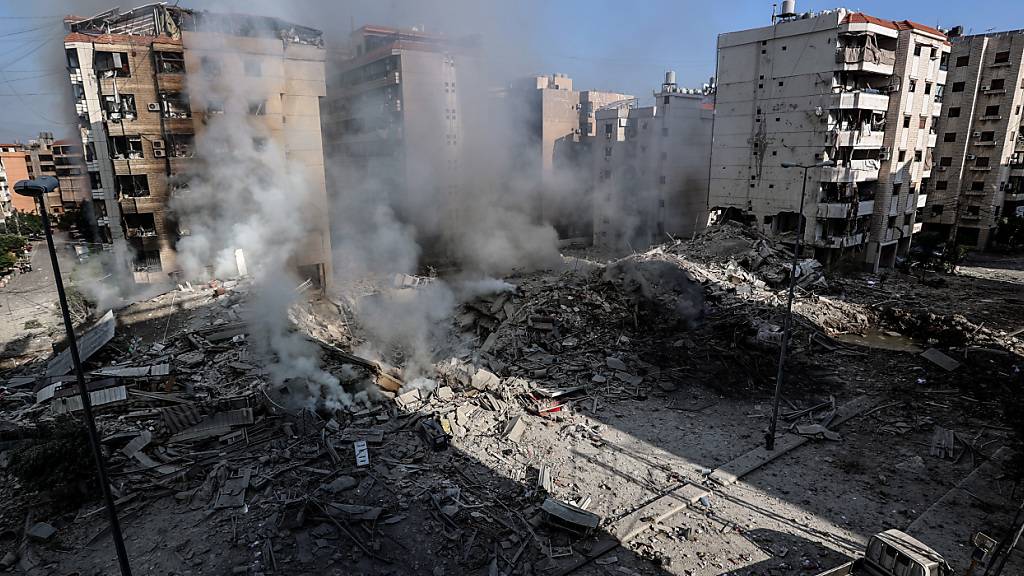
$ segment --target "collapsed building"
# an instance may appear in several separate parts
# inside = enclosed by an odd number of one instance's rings
[[[950,47],[943,32],[908,20],[895,22],[841,9],[811,14],[782,13],[771,26],[719,35],[718,43],[716,108],[709,203],[712,210],[754,221],[768,232],[793,238],[801,220],[805,220],[803,241],[819,260],[829,262],[847,254],[864,261],[871,270],[894,265],[897,256],[908,254],[912,236],[922,228],[915,215],[928,199],[920,183],[931,174],[936,120],[940,114]],[[804,212],[799,215],[803,171],[781,167],[781,163],[809,165],[825,161],[834,161],[836,166],[811,169]]]
[[[330,242],[326,212],[326,190],[320,132],[319,101],[325,94],[324,68],[325,52],[320,31],[268,17],[209,13],[156,3],[125,11],[115,8],[89,18],[67,17],[64,43],[99,236],[132,266],[135,282],[161,282],[179,271],[174,247],[185,233],[167,207],[173,195],[187,193],[189,167],[194,166],[195,142],[211,118],[226,112],[242,115],[283,150],[291,165],[302,170],[315,202],[321,205],[320,217],[304,223],[309,232],[307,242],[292,263],[321,285],[330,278]],[[237,103],[226,102],[221,94],[203,88],[215,85],[214,79],[243,86],[249,99],[247,110],[224,110]]]
[[[928,204],[924,216],[924,229],[938,234],[940,238],[956,237],[957,243],[979,249],[988,248],[1003,217],[1024,217],[1024,138],[1021,134],[1021,89],[1024,83],[1020,76],[1020,67],[1024,57],[1024,29],[995,33],[953,37],[950,57],[949,88],[944,95],[945,113],[939,121],[938,133],[943,135],[936,147],[937,162],[929,180]]]
[[[601,133],[592,152],[591,164],[595,182],[594,221],[594,245],[613,249],[643,248],[676,236],[688,236],[703,228],[707,219],[708,164],[710,158],[713,107],[709,97],[713,89],[707,85],[701,89],[681,89],[676,83],[675,73],[670,71],[659,91],[654,92],[656,104],[647,108],[613,104],[598,110],[596,116]]]

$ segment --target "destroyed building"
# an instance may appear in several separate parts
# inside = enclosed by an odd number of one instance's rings
[[[160,282],[179,271],[174,246],[184,233],[167,208],[172,195],[188,192],[187,173],[193,161],[196,140],[212,116],[226,113],[223,95],[202,92],[212,78],[224,79],[245,89],[250,101],[247,110],[238,111],[283,149],[291,165],[301,167],[315,203],[320,204],[319,218],[304,223],[310,233],[294,264],[322,284],[330,278],[330,243],[326,213],[326,193],[319,116],[319,99],[325,95],[323,66],[325,52],[320,31],[269,17],[210,13],[156,3],[125,11],[115,8],[89,18],[67,17],[64,43],[99,235],[116,249],[129,248],[135,282]]]
[[[775,17],[771,26],[719,35],[718,42],[716,116],[712,154],[710,207],[728,217],[733,215],[753,221],[767,232],[792,237],[798,228],[803,170],[781,168],[781,162],[807,165],[834,160],[836,166],[811,169],[804,213],[804,242],[819,260],[829,262],[845,255],[863,261],[871,269],[893,266],[897,256],[908,254],[912,236],[922,228],[915,216],[927,199],[920,182],[931,174],[936,120],[940,113],[950,47],[943,32],[908,20],[892,21],[840,9],[800,15],[789,13]]]
[[[596,112],[608,106],[635,102],[635,97],[622,93],[599,90],[575,90],[572,79],[563,73],[528,78],[513,83],[505,96],[505,110],[514,120],[523,122],[526,128],[525,144],[520,161],[527,172],[532,175],[531,182],[535,189],[525,192],[534,195],[530,202],[532,215],[538,220],[552,223],[563,241],[590,243],[593,234],[592,193],[594,182],[591,166],[591,151],[605,137],[597,132]]]
[[[674,72],[668,72],[660,90],[655,92],[655,105],[639,107],[613,104],[600,109],[596,113],[599,135],[591,152],[591,167],[594,182],[594,245],[614,249],[637,249],[668,240],[670,236],[688,236],[704,228],[707,220],[708,164],[710,159],[713,106],[709,97],[711,88],[687,89],[678,87]]]
[[[943,97],[945,112],[940,120],[937,132],[941,135],[935,151],[937,161],[928,180],[928,204],[924,211],[924,230],[937,232],[942,239],[955,236],[958,244],[982,250],[989,246],[1002,218],[1024,216],[1024,138],[1021,133],[1022,80],[1020,67],[1024,56],[1024,29],[1003,32],[953,37],[948,84]]]

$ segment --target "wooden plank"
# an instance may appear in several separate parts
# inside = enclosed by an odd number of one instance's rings
[[[618,521],[613,530],[613,535],[622,543],[628,542],[652,526],[662,522],[687,507],[697,502],[703,497],[709,494],[708,490],[695,484],[687,483],[682,486],[658,498]]]

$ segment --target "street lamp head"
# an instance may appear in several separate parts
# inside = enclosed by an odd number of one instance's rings
[[[817,167],[834,167],[836,164],[834,160],[828,160],[816,164]]]
[[[56,177],[50,176],[44,176],[34,179],[18,181],[14,186],[15,192],[21,195],[36,198],[42,197],[44,195],[52,192],[59,187],[59,183]]]
[[[792,163],[787,162],[783,162],[782,164],[781,162],[781,167],[785,168],[789,168],[800,167],[799,165]]]

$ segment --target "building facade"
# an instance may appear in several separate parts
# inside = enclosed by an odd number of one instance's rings
[[[325,95],[324,68],[325,53],[320,31],[271,18],[241,15],[220,15],[154,3],[130,11],[111,10],[88,19],[70,18],[65,21],[69,31],[64,40],[88,181],[100,237],[114,246],[115,253],[130,261],[136,282],[160,282],[179,271],[175,247],[183,231],[167,206],[173,194],[186,193],[189,170],[194,167],[195,143],[211,117],[225,113],[225,95],[209,88],[229,82],[248,95],[248,113],[243,121],[255,123],[285,152],[290,168],[300,168],[319,210],[307,223],[308,238],[292,264],[323,285],[330,277],[331,257],[318,100]]]
[[[924,228],[944,240],[955,239],[958,244],[980,249],[988,248],[1001,221],[1008,217],[1024,217],[1024,139],[1021,132],[1024,81],[1021,77],[1024,54],[1024,29],[998,33],[953,37],[948,85],[944,95],[944,112],[938,126],[939,141],[935,153],[937,161],[929,180],[928,204],[923,215]]]
[[[522,172],[530,175],[531,181],[525,193],[531,195],[534,219],[552,224],[563,241],[590,243],[593,235],[592,193],[594,186],[591,149],[600,140],[596,128],[596,111],[611,104],[626,105],[636,100],[634,96],[617,92],[597,90],[575,90],[571,78],[563,74],[532,77],[515,83],[507,95],[506,115],[527,127],[524,145],[520,148]]]
[[[675,73],[669,72],[660,90],[654,93],[656,105],[645,107],[612,104],[596,111],[597,133],[591,152],[591,167],[594,185],[594,245],[611,250],[642,249],[653,243],[667,241],[671,237],[688,236],[703,228],[707,221],[708,169],[710,160],[713,110],[708,89],[680,89],[675,82]]]
[[[948,41],[941,31],[909,21],[894,22],[840,9],[801,16],[783,15],[770,26],[720,35],[718,41],[716,112],[713,142],[709,206],[719,214],[753,220],[765,231],[793,241],[801,219],[805,222],[803,242],[816,257],[827,262],[846,256],[862,259],[872,269],[894,265],[897,255],[908,254],[913,234],[921,229],[915,213],[927,201],[920,184],[930,173],[949,51]],[[803,215],[799,215],[803,170],[781,167],[782,163],[809,165],[826,161],[835,162],[836,166],[810,169]]]
[[[30,178],[29,168],[30,164],[24,145],[20,143],[12,143],[8,144],[0,144],[0,163],[3,167],[7,179],[12,213],[17,212],[38,213],[38,208],[34,199],[13,193],[14,186],[18,181]]]

